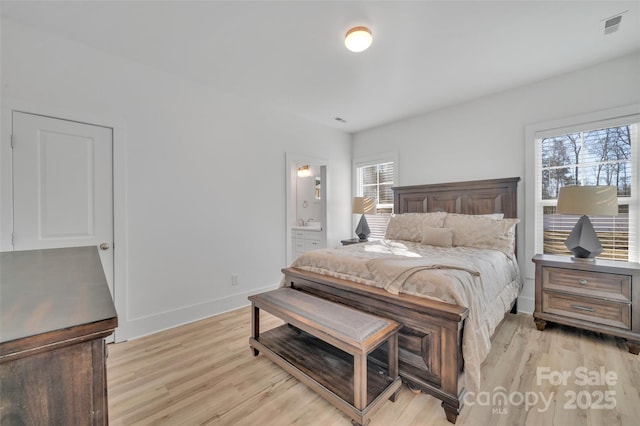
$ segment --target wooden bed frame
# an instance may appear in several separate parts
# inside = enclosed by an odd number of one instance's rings
[[[283,270],[287,286],[401,322],[403,326],[399,333],[399,371],[403,380],[410,388],[428,393],[441,400],[448,421],[454,424],[462,407],[462,400],[465,390],[463,374],[462,337],[465,319],[468,315],[468,308],[409,295],[393,295],[382,289],[292,268],[287,268]],[[517,187],[520,177],[512,178],[400,187],[394,188],[394,212],[401,213],[444,211],[453,213],[474,214],[503,213],[505,218],[517,218]],[[388,349],[384,346],[372,355],[381,365],[385,365]],[[512,312],[517,308],[514,301]]]

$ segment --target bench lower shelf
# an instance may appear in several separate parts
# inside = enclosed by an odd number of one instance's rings
[[[367,405],[362,411],[353,406],[354,400],[354,362],[352,356],[307,333],[288,325],[281,326],[261,333],[257,339],[250,338],[251,347],[261,352],[281,367],[353,418],[358,418],[364,425],[383,400],[392,398],[401,385],[401,378],[391,379],[387,372],[381,369],[373,362],[367,362]]]

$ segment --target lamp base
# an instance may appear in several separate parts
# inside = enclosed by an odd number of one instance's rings
[[[367,240],[369,235],[370,235],[370,229],[367,222],[364,214],[363,214],[355,230],[356,235],[358,236],[361,241],[363,240]]]
[[[589,262],[593,263],[597,260],[596,259],[595,257],[588,258],[590,257],[584,258],[573,256],[571,256],[571,260],[574,261],[581,262],[585,262],[589,263]]]
[[[575,260],[595,260],[595,257],[602,253],[603,248],[587,215],[583,215],[576,224],[565,242],[566,247],[570,250]]]

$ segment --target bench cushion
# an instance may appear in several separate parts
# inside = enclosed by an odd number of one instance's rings
[[[336,303],[295,290],[286,288],[283,288],[260,294],[259,297],[272,304],[309,319],[315,323],[334,331],[358,342],[362,342],[377,332],[389,326],[391,322],[382,318]]]

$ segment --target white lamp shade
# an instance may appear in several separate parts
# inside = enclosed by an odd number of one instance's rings
[[[560,188],[557,205],[557,212],[561,214],[576,215],[601,215],[616,216],[618,213],[617,198],[617,188],[614,186],[568,186]]]
[[[376,207],[374,198],[368,197],[354,197],[353,201],[353,205],[352,214],[364,214],[375,213]]]
[[[352,28],[346,33],[345,40],[345,45],[350,51],[355,52],[361,52],[367,49],[372,43],[373,38],[371,32],[367,27],[360,26]]]

